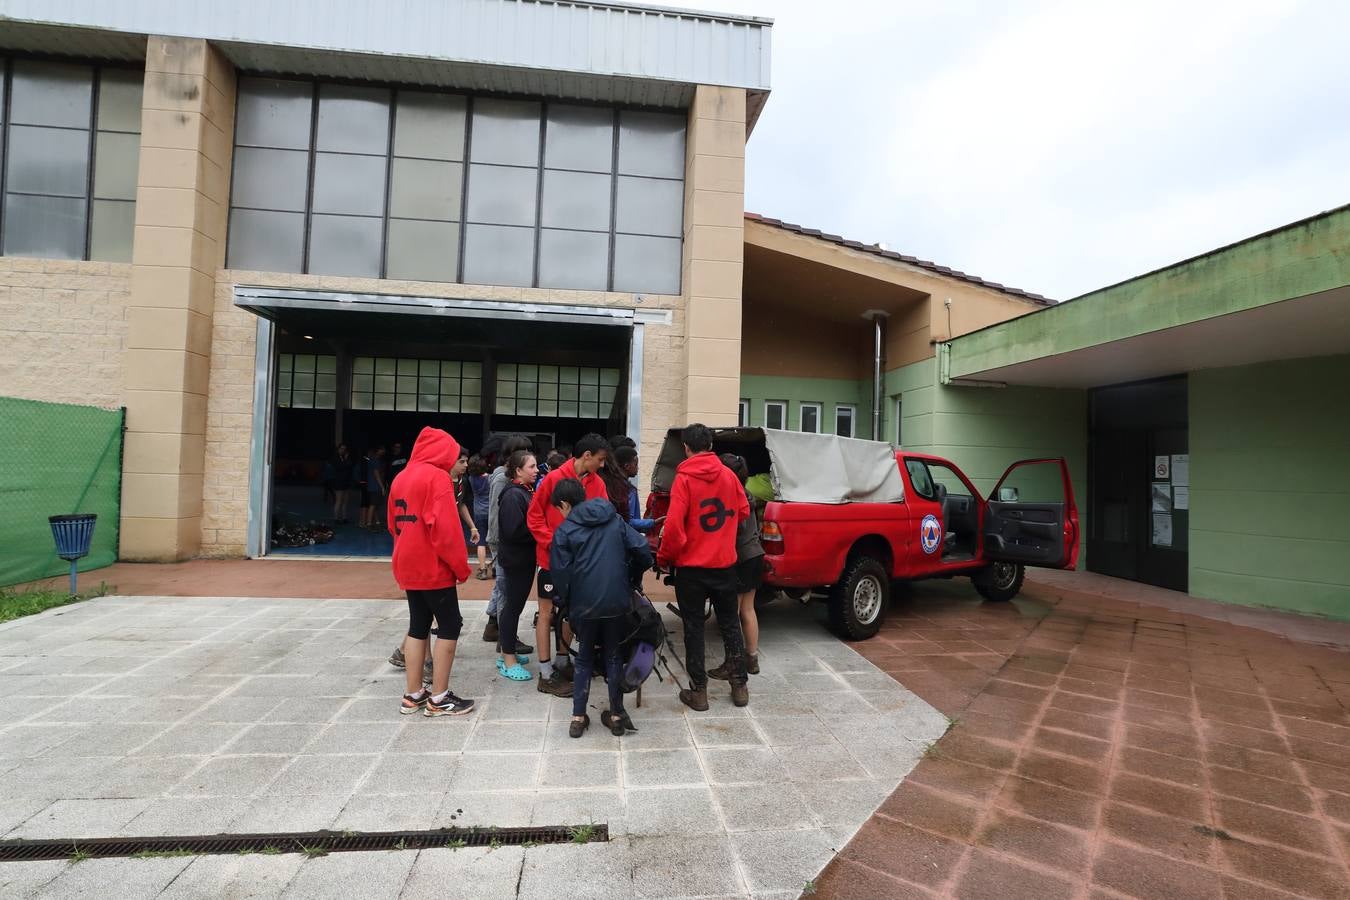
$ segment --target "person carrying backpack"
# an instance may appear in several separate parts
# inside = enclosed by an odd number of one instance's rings
[[[602,722],[616,736],[634,728],[623,704],[623,664],[621,646],[627,636],[633,601],[632,581],[653,563],[648,541],[625,523],[608,499],[586,499],[586,490],[579,481],[568,479],[555,484],[550,501],[565,519],[555,530],[550,551],[550,568],[560,605],[566,610],[580,649],[576,657],[573,684],[573,714],[569,727],[570,738],[581,738],[590,722],[586,711],[594,662],[594,646],[601,645],[609,696],[609,709],[602,714]]]

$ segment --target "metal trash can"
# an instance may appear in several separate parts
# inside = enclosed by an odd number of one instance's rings
[[[73,596],[77,591],[77,560],[88,555],[97,516],[93,514],[73,514],[67,515],[49,516],[49,522],[59,557],[70,562],[70,591]]]

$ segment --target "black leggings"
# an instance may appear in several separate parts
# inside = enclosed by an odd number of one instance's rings
[[[406,590],[409,608],[410,622],[407,635],[415,640],[427,640],[430,634],[433,617],[437,625],[436,634],[440,639],[457,640],[461,633],[463,621],[459,608],[456,588],[452,586],[447,588],[431,590]]]
[[[535,576],[535,569],[532,565],[527,568],[502,567],[503,599],[497,614],[499,633],[497,648],[500,654],[507,641],[515,641],[509,647],[509,652],[514,652],[515,646],[519,644],[518,633],[519,621],[525,607]]]

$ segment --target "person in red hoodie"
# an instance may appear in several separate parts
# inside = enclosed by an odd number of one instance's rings
[[[407,594],[410,622],[403,649],[406,661],[407,691],[402,699],[400,712],[411,715],[421,709],[426,717],[471,713],[474,701],[457,697],[449,688],[449,680],[463,620],[458,606],[457,585],[469,580],[470,572],[458,504],[450,472],[460,457],[460,445],[448,432],[425,426],[417,438],[406,468],[395,478],[389,490],[387,524],[394,541],[392,567],[395,580]],[[431,691],[422,686],[422,670],[433,618],[437,626]]]
[[[545,658],[551,645],[550,634],[553,622],[553,609],[556,593],[549,569],[550,551],[553,534],[564,520],[563,514],[551,503],[554,487],[563,479],[581,480],[587,500],[608,497],[607,487],[596,473],[605,463],[611,449],[603,437],[592,433],[584,436],[573,445],[573,457],[550,471],[536,489],[527,514],[527,524],[536,541],[536,561],[540,568],[538,580],[538,600],[539,612],[536,627],[536,642],[539,649],[540,678],[537,689],[541,692],[570,699],[573,689],[567,666],[566,641],[558,641],[559,660]]]
[[[710,598],[727,653],[725,664],[734,705],[742,707],[749,703],[744,645],[739,622],[735,572],[738,524],[749,516],[747,496],[737,477],[712,452],[712,433],[708,427],[694,422],[682,430],[681,437],[687,458],[676,468],[665,525],[657,553],[657,567],[673,569],[676,598],[683,623],[686,663],[691,688],[679,692],[680,701],[694,710],[708,710],[703,604]]]

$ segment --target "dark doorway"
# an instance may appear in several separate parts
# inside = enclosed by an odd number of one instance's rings
[[[1087,568],[1091,571],[1181,591],[1188,589],[1189,456],[1188,441],[1187,380],[1182,377],[1101,388],[1091,392],[1089,406],[1089,504]]]

